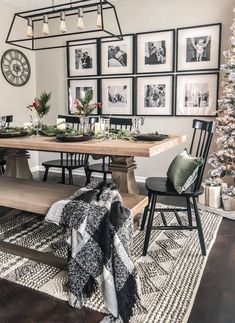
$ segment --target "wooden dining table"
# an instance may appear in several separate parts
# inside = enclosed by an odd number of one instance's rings
[[[131,210],[134,222],[137,215],[143,211],[148,202],[148,197],[139,195],[138,185],[137,185],[134,172],[137,166],[134,159],[135,156],[148,158],[157,155],[186,141],[186,136],[171,135],[169,138],[156,142],[117,140],[98,140],[94,139],[86,142],[67,143],[59,142],[56,138],[37,136],[13,138],[9,139],[4,138],[0,139],[0,148],[6,148],[6,170],[4,176],[0,176],[0,205],[12,209],[6,216],[9,217],[19,216],[23,210],[29,213],[36,213],[43,217],[46,215],[52,204],[62,199],[68,198],[79,189],[75,186],[41,182],[33,180],[33,177],[28,162],[30,155],[28,151],[38,151],[98,154],[111,156],[112,161],[110,166],[113,180],[117,185],[121,194],[122,202],[124,206]],[[55,256],[49,253],[35,250],[6,241],[0,240],[0,250],[12,254],[23,257],[65,270],[67,267],[67,260],[63,258]]]
[[[186,141],[186,135],[172,135],[161,141],[139,141],[115,139],[113,140],[102,140],[94,139],[84,142],[60,142],[54,137],[35,136],[12,138],[0,138],[0,148],[6,148],[6,162],[7,160],[5,176],[17,178],[32,179],[32,174],[29,167],[28,160],[30,157],[29,150],[36,151],[78,153],[105,155],[111,156],[110,170],[112,171],[112,179],[117,185],[120,191],[124,193],[138,194],[139,192],[138,186],[136,182],[134,172],[137,167],[134,157],[144,157],[149,158],[155,156],[180,144]]]

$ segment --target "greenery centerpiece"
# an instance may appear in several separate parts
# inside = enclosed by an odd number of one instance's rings
[[[92,103],[93,97],[93,91],[92,89],[85,92],[84,95],[79,98],[75,98],[74,103],[74,114],[78,116],[80,118],[80,122],[81,132],[86,135],[89,131],[89,117],[96,109],[100,109],[103,105],[100,103]]]
[[[42,126],[42,123],[43,117],[49,113],[50,107],[49,102],[51,98],[51,93],[47,93],[46,91],[43,91],[39,98],[36,97],[31,105],[28,105],[27,108],[28,109],[31,111],[30,119],[32,128],[36,131],[37,135],[38,134]]]

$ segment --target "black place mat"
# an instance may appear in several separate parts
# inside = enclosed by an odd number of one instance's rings
[[[136,135],[133,137],[135,140],[146,141],[159,141],[163,140],[167,138],[169,138],[169,136],[165,134],[138,134],[140,135]]]
[[[84,136],[69,136],[62,134],[58,134],[56,137],[57,140],[64,142],[82,142],[87,141],[92,139],[91,136],[86,135]]]

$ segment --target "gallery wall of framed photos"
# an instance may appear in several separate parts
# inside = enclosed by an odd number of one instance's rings
[[[219,76],[222,23],[211,24],[174,29],[155,31],[124,35],[122,41],[108,41],[102,43],[100,39],[67,42],[68,113],[72,114],[72,107],[74,99],[83,95],[88,89],[93,89],[94,95],[93,102],[103,102],[102,114],[109,115],[129,116],[133,115],[144,116],[198,116],[203,117],[216,116],[219,84]]]

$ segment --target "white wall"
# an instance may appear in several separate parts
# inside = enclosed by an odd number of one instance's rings
[[[166,0],[162,1],[152,0],[119,0],[115,3],[119,15],[123,33],[132,33],[198,25],[215,23],[219,22],[223,23],[222,49],[227,48],[227,40],[229,36],[229,27],[232,21],[232,9],[234,5],[234,1],[230,0]],[[50,51],[41,51],[36,54],[36,74],[37,94],[43,90],[52,91],[52,110],[47,119],[50,123],[55,123],[56,115],[59,113],[63,114],[67,113],[66,64],[66,53],[65,49]],[[146,119],[143,131],[157,131],[164,133],[187,134],[190,141],[192,118],[176,117],[152,117]],[[137,175],[145,177],[155,175],[164,175],[169,163],[178,151],[182,150],[185,145],[180,145],[169,151],[150,159],[144,158],[136,158],[138,164]],[[40,162],[49,157],[51,157],[40,152]]]
[[[0,72],[0,116],[5,115],[14,115],[14,125],[21,125],[29,119],[29,114],[26,108],[27,105],[32,102],[33,98],[35,97],[36,91],[35,63],[35,55],[33,52],[21,49],[20,49],[27,57],[29,59],[32,71],[31,72],[31,77],[29,81],[25,86],[19,87],[15,87],[9,84]],[[1,1],[0,2],[0,31],[1,29],[0,38],[0,57],[7,50],[14,47],[9,45],[5,43],[5,41],[10,25],[12,19],[15,12],[19,11],[19,9],[15,7],[10,6]],[[31,155],[30,165],[34,166],[38,165],[38,153],[34,152]]]

